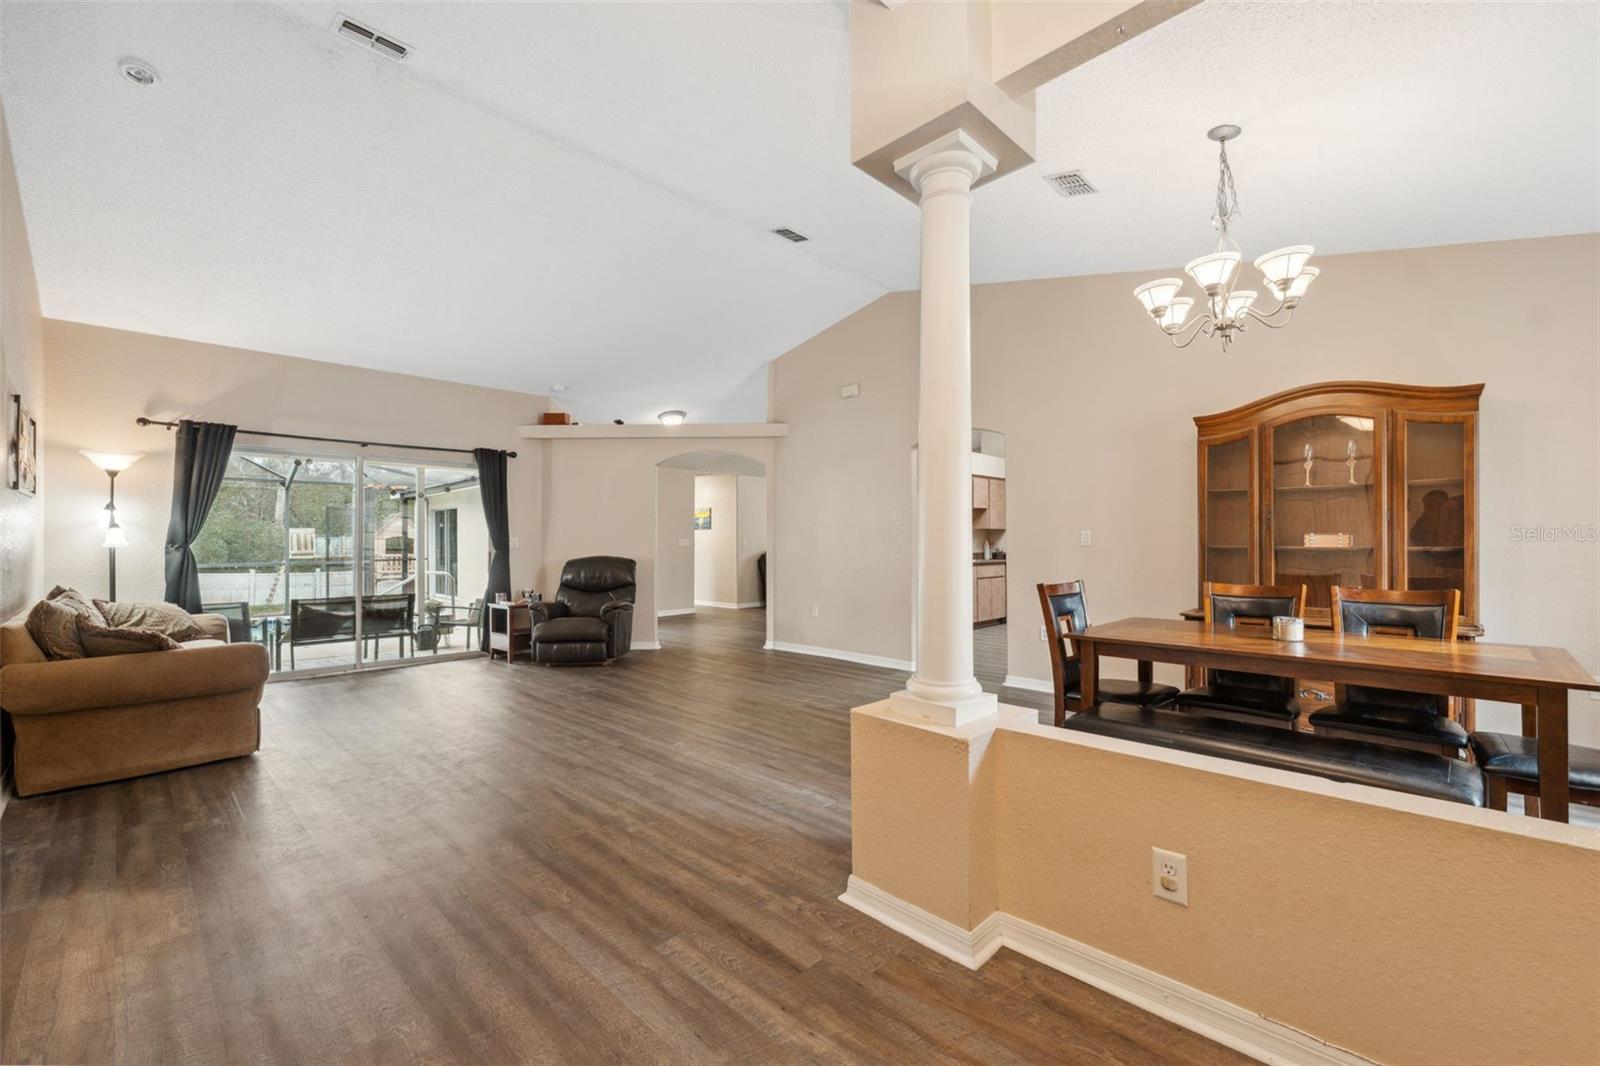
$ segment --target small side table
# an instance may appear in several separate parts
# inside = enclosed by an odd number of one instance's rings
[[[492,660],[496,652],[504,654],[508,666],[518,653],[532,653],[532,619],[528,604],[488,603],[489,654]]]

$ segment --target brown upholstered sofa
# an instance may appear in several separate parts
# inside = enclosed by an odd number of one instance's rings
[[[259,748],[259,704],[269,669],[267,650],[259,644],[228,644],[227,620],[219,615],[193,615],[209,638],[189,641],[176,650],[49,661],[26,629],[26,611],[0,626],[0,706],[10,714],[14,730],[14,783],[20,796],[109,781],[249,754]]]

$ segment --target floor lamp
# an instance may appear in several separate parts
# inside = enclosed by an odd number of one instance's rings
[[[143,457],[143,453],[123,453],[82,450],[81,454],[108,475],[110,487],[109,501],[104,507],[109,519],[102,545],[108,550],[109,576],[108,600],[115,602],[116,598],[116,552],[118,548],[129,546],[126,534],[117,521],[115,498],[115,477]]]

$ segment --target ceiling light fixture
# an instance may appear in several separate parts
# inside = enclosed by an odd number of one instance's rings
[[[1187,347],[1197,336],[1219,336],[1225,352],[1235,333],[1242,333],[1253,320],[1275,329],[1288,324],[1303,296],[1320,271],[1307,265],[1314,248],[1310,245],[1293,245],[1271,251],[1253,261],[1277,306],[1265,315],[1253,307],[1258,295],[1257,291],[1234,289],[1241,252],[1229,235],[1229,225],[1241,214],[1225,144],[1242,133],[1238,125],[1220,125],[1208,131],[1208,138],[1219,143],[1219,175],[1213,226],[1220,232],[1216,250],[1189,263],[1184,269],[1205,293],[1205,309],[1193,320],[1188,316],[1196,300],[1177,296],[1183,285],[1182,278],[1168,277],[1145,283],[1134,290],[1135,297],[1177,348]]]
[[[657,417],[661,424],[669,426],[674,426],[683,424],[686,418],[686,412],[679,410],[667,410],[659,413]]]
[[[153,66],[141,60],[130,58],[122,61],[119,65],[120,72],[127,80],[142,87],[149,87],[155,85],[160,78]]]

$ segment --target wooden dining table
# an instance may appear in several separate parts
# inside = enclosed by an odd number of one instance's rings
[[[1137,659],[1140,679],[1150,679],[1153,662],[1297,677],[1515,703],[1533,711],[1537,724],[1540,814],[1545,819],[1567,822],[1569,802],[1568,759],[1568,700],[1570,691],[1600,692],[1600,683],[1563,648],[1475,642],[1443,642],[1380,634],[1357,636],[1307,629],[1303,641],[1277,641],[1265,627],[1235,627],[1172,619],[1134,617],[1090,626],[1069,636],[1081,666],[1079,711],[1097,704],[1100,657]]]

